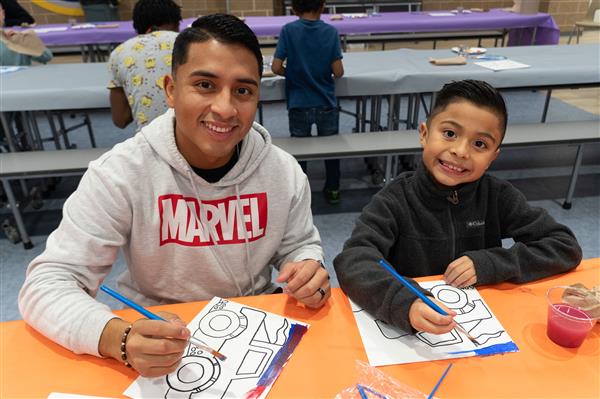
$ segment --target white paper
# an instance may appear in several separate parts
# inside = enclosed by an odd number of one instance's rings
[[[435,17],[452,16],[456,16],[456,14],[449,12],[430,12],[429,15]]]
[[[420,283],[422,287],[430,290],[434,297],[445,304],[449,308],[457,312],[454,320],[467,330],[471,336],[475,338],[480,345],[476,345],[456,329],[446,334],[438,335],[421,332],[413,335],[391,326],[384,322],[376,319],[351,301],[352,308],[370,364],[374,366],[419,362],[473,356],[477,354],[471,350],[485,348],[493,345],[512,342],[511,338],[493,314],[483,299],[475,288],[461,290],[450,286],[440,280]],[[451,354],[451,352],[468,351],[469,353]]]
[[[478,65],[485,68],[492,69],[493,71],[497,71],[515,69],[528,68],[531,66],[529,65],[517,62],[512,60],[506,59],[507,60],[488,61],[474,62],[474,64]]]
[[[361,18],[368,18],[368,14],[366,13],[343,13],[342,15],[346,18],[352,18],[350,19]]]
[[[54,27],[42,28],[38,28],[32,29],[37,33],[43,33],[59,31],[65,31],[69,28],[65,26],[63,27]]]
[[[21,66],[0,66],[0,74],[10,73],[15,72],[21,69],[25,69],[27,67]]]
[[[53,392],[46,398],[51,399],[112,399],[107,397],[90,396],[86,395],[72,394],[56,392]]]
[[[268,368],[277,353],[285,344],[293,324],[304,326],[308,325],[274,314],[216,297],[187,325],[194,336],[227,357],[225,361],[218,360],[213,356],[190,345],[187,349],[177,370],[167,376],[152,378],[139,377],[125,390],[124,395],[135,398],[189,398],[198,396],[204,398],[243,398],[247,392],[255,388],[264,371]],[[273,384],[270,384],[258,398],[265,398]]]

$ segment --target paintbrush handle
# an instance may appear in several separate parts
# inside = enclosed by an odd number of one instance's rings
[[[446,316],[449,314],[436,304],[424,294],[416,288],[407,280],[397,272],[392,266],[388,264],[385,260],[381,259],[379,262],[381,266],[382,266],[395,277],[398,281],[412,292],[424,302],[431,308],[440,314]]]

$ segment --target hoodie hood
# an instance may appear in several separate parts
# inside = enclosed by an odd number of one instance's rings
[[[238,184],[251,176],[268,154],[271,147],[271,138],[267,130],[255,121],[252,127],[242,141],[238,162],[234,166],[219,182],[209,183],[198,176],[198,186],[209,185],[216,187],[230,186]],[[186,176],[190,173],[191,167],[178,149],[175,138],[175,111],[170,108],[162,115],[158,117],[145,127],[140,132],[160,158],[178,172]]]

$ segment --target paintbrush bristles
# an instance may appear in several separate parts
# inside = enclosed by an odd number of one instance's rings
[[[479,345],[478,341],[467,332],[466,329],[459,324],[458,325],[457,323],[455,328],[464,334],[469,340],[477,345]]]
[[[222,361],[224,361],[228,358],[226,356],[214,350],[210,353],[218,359]]]

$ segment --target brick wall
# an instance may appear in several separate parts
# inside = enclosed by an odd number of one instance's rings
[[[581,20],[585,15],[587,11],[589,0],[539,0],[539,11],[551,14],[562,32],[570,32],[576,20]],[[460,6],[464,8],[481,8],[485,9],[496,8],[507,8],[512,6],[513,0],[430,0],[422,0],[422,10],[450,10]]]
[[[280,0],[230,0],[230,12],[235,15],[242,16],[263,16],[274,15],[274,9],[279,9]],[[187,18],[219,12],[226,13],[226,0],[174,0],[182,6],[182,14],[183,18]],[[53,13],[38,6],[33,4],[31,0],[17,0],[34,18],[38,24],[59,23],[67,23],[70,17]],[[130,20],[132,17],[132,9],[137,0],[120,0],[119,9],[120,16],[122,20]],[[84,17],[74,17],[79,23],[84,21]]]
[[[550,13],[563,32],[569,32],[572,28],[575,21],[582,19],[588,8],[589,0],[540,0],[540,12]],[[239,16],[260,16],[281,14],[281,0],[230,0],[230,12]],[[512,6],[512,0],[422,0],[423,10],[449,10],[461,6],[465,8],[503,8]],[[182,8],[182,16],[186,18],[217,12],[226,12],[226,0],[175,0]],[[17,0],[20,4],[30,12],[39,24],[68,22],[68,17],[52,13],[40,7],[33,4],[31,0]],[[122,20],[131,20],[131,11],[136,0],[120,0],[119,11]],[[83,17],[77,17],[77,21],[83,21]]]

